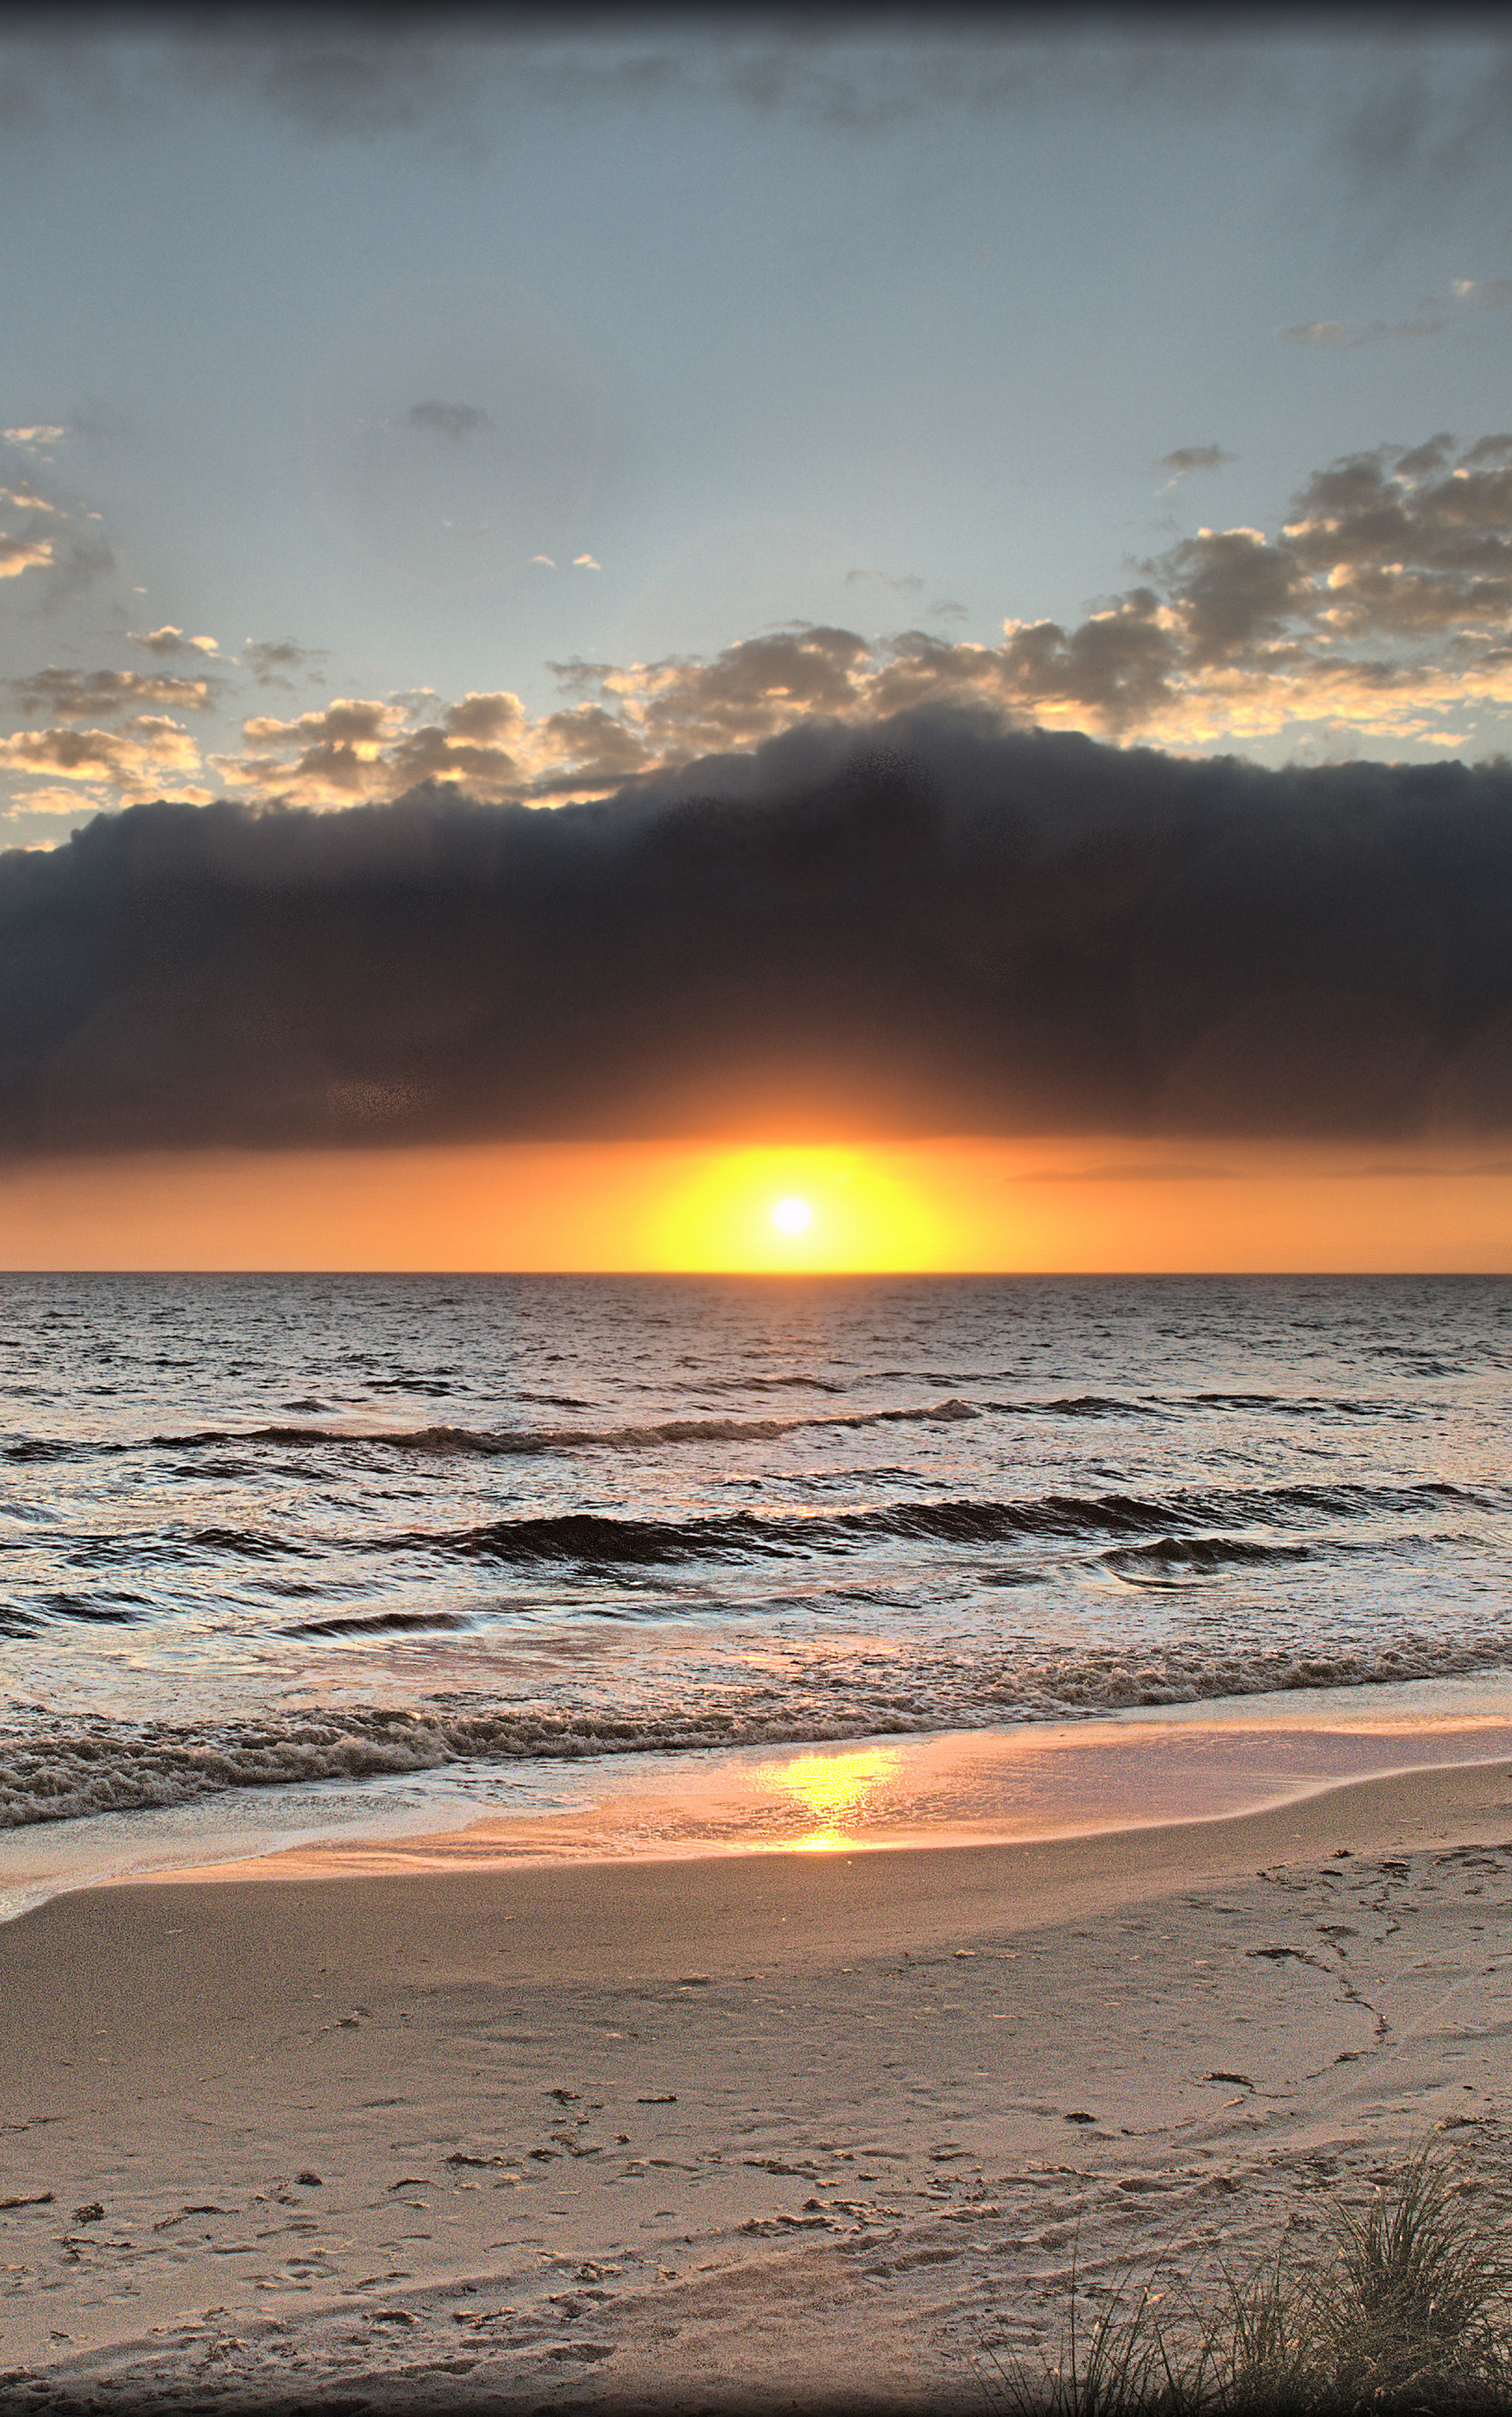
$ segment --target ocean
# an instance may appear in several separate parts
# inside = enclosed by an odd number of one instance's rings
[[[1512,1510],[1512,1283],[1503,1279],[650,1278],[18,1275],[0,1279],[0,1828],[29,1835],[9,1910],[53,1876],[136,1868],[229,1840],[467,1820],[487,1810],[561,1806],[620,1757],[673,1793],[697,1760],[819,1744],[1150,1716],[1150,1710],[1388,1691],[1499,1680],[1512,1665],[1508,1513]]]

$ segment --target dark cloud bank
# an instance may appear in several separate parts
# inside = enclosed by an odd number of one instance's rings
[[[940,712],[901,716],[864,733],[811,723],[763,746],[556,812],[479,805],[436,791],[338,813],[159,803],[97,819],[55,852],[0,856],[0,1149],[14,1153],[165,1146],[777,1132],[1101,1132],[1375,1136],[1512,1130],[1512,766],[1358,766],[1271,772],[1231,759],[1189,761]]]

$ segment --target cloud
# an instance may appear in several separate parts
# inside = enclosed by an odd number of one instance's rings
[[[0,579],[15,578],[29,570],[50,566],[53,560],[54,545],[51,539],[37,539],[0,533]]]
[[[108,809],[111,803],[108,792],[101,787],[76,786],[49,786],[45,784],[16,793],[8,802],[12,815],[63,817],[76,823],[82,807],[98,811]]]
[[[47,457],[53,448],[65,440],[68,431],[60,426],[38,423],[32,425],[8,428],[1,432],[7,444],[23,451],[36,452]]]
[[[253,15],[191,23],[140,61],[125,44],[94,59],[87,78],[62,44],[33,41],[12,70],[12,113],[44,123],[61,109],[108,105],[117,120],[183,95],[223,95],[269,112],[306,138],[365,143],[415,137],[476,149],[491,144],[524,113],[583,114],[719,103],[764,119],[788,115],[855,137],[914,121],[942,108],[982,115],[1036,112],[1053,100],[1238,107],[1278,81],[1263,47],[1213,37],[1214,25],[1195,19],[1166,38],[1157,22],[1092,45],[1032,19],[1005,28],[943,17],[929,31],[909,21],[861,23],[848,10],[811,12],[801,25],[777,13],[748,11],[701,23],[683,10],[560,23],[526,12],[443,16],[399,8],[375,25],[338,7],[310,13],[307,23]]]
[[[0,509],[36,514],[47,517],[56,516],[57,508],[29,488],[9,489],[0,486]]]
[[[213,686],[209,680],[105,670],[86,674],[52,667],[6,684],[19,710],[31,717],[64,722],[83,721],[95,714],[109,715],[155,704],[174,710],[204,710],[213,703]]]
[[[507,150],[521,128],[552,120],[568,130],[658,119],[670,143],[691,116],[794,125],[848,150],[917,128],[1041,127],[1052,114],[1072,140],[1094,142],[1111,115],[1143,123],[1157,143],[1166,128],[1199,121],[1314,132],[1316,190],[1337,209],[1340,166],[1353,175],[1360,218],[1378,229],[1384,197],[1408,192],[1420,212],[1439,186],[1501,170],[1507,112],[1504,45],[1385,20],[1368,44],[1347,18],[1281,34],[1250,12],[905,9],[569,11],[396,7],[361,12],[340,3],[306,13],[256,9],[96,13],[84,29],[23,23],[0,44],[0,119],[10,141],[55,142],[76,128],[150,142],[194,112],[242,128],[261,117],[296,144],[440,149],[465,163]]]
[[[1383,447],[1344,457],[1304,481],[1280,529],[1202,527],[1137,568],[1139,584],[1095,602],[1079,622],[1010,618],[994,646],[915,627],[879,640],[839,626],[794,625],[735,642],[715,657],[552,663],[565,703],[535,716],[503,688],[447,703],[427,691],[337,701],[303,714],[249,716],[240,742],[210,759],[227,792],[325,809],[394,800],[422,781],[490,802],[550,802],[600,794],[630,777],[672,770],[703,755],[748,750],[810,720],[862,725],[904,711],[965,705],[1009,722],[1196,750],[1278,736],[1346,752],[1368,741],[1463,746],[1465,720],[1512,707],[1512,434],[1492,433],[1466,446],[1442,431],[1409,448]],[[137,702],[189,708],[187,690],[128,691],[129,675],[36,675],[35,710],[88,714]],[[260,685],[290,690],[321,656],[290,641],[249,643],[241,658]],[[169,626],[136,642],[169,658],[199,644]],[[960,618],[961,609],[941,599],[929,618]],[[126,798],[143,795],[134,768]]]
[[[165,625],[156,631],[129,633],[131,643],[159,658],[183,658],[194,654],[214,655],[219,652],[218,642],[211,636],[188,636],[176,625]]]
[[[51,549],[43,581],[38,583],[38,610],[50,613],[79,597],[116,570],[116,560],[110,543],[98,529],[74,528],[64,538],[47,540]]]
[[[129,802],[160,796],[171,785],[180,795],[207,801],[213,793],[201,787],[184,788],[200,772],[200,752],[191,737],[168,717],[138,715],[118,730],[60,726],[16,733],[0,742],[0,768],[16,774],[95,784],[90,794],[106,785],[116,797]],[[23,812],[29,801],[24,795],[17,801]]]
[[[1162,457],[1157,466],[1172,474],[1172,481],[1194,472],[1214,470],[1235,462],[1237,457],[1224,450],[1215,444],[1179,448]]]
[[[1351,349],[1394,340],[1431,337],[1444,333],[1449,322],[1444,316],[1424,315],[1413,320],[1390,323],[1378,318],[1363,323],[1318,321],[1284,326],[1277,330],[1278,338],[1289,342]]]
[[[1434,53],[1412,38],[1380,44],[1364,93],[1357,93],[1345,116],[1343,149],[1360,183],[1377,199],[1384,192],[1401,208],[1419,212],[1436,191],[1464,185],[1504,164],[1506,138],[1512,120],[1512,52],[1504,40],[1458,42]]]
[[[573,566],[597,571],[602,567],[591,554],[583,553],[573,558]]]
[[[1474,280],[1461,279],[1453,281],[1446,297],[1429,296],[1413,318],[1390,322],[1378,317],[1365,322],[1321,320],[1283,326],[1276,331],[1278,338],[1291,343],[1353,349],[1387,342],[1430,338],[1444,334],[1453,325],[1458,306],[1501,309],[1512,298],[1512,279]]]
[[[925,583],[920,575],[909,574],[896,577],[878,570],[854,568],[845,572],[844,585],[848,586],[874,584],[897,594],[922,590]]]
[[[1365,765],[1279,772],[1001,727],[990,712],[932,707],[857,728],[820,721],[553,814],[476,803],[434,786],[344,813],[153,803],[95,821],[54,852],[0,857],[0,1148],[10,1150],[765,1131],[1417,1135],[1512,1132],[1512,768]],[[508,698],[468,700],[478,746],[500,745],[517,727]],[[68,736],[77,780],[117,740],[87,731]],[[313,745],[373,724],[342,707]]]
[[[460,403],[425,400],[414,404],[405,415],[405,423],[413,429],[454,445],[480,433],[492,431],[494,424],[489,414],[478,406]]]
[[[258,685],[291,691],[300,676],[319,683],[323,676],[314,667],[329,660],[329,649],[302,646],[291,639],[257,642],[248,639],[243,648],[241,661],[251,670]]]

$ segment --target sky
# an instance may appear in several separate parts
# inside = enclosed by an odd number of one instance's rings
[[[1512,990],[1502,840],[1512,781],[1512,42],[1493,14],[80,11],[8,18],[0,33],[0,1207],[13,1264],[64,1230],[70,1249],[213,1263],[340,1248],[294,1206],[301,1171],[368,1160],[380,1193],[398,1153],[565,1151],[496,1178],[515,1224],[480,1240],[439,1174],[347,1248],[410,1255],[544,1250],[574,1196],[573,1151],[992,1145],[986,1195],[1029,1180],[1041,1146],[1118,1136],[1145,1152],[1141,1215],[1187,1264],[1204,1249],[1322,1264],[1318,1219],[1262,1208],[1246,1150],[1365,1197],[1338,1152],[1396,1150],[1391,1180],[1430,1185],[1394,1247],[1484,1263],[1496,1151],[1512,1117]],[[1012,1261],[1028,1225],[911,1162],[918,1215],[897,1208],[847,1260]],[[229,1224],[215,1153],[245,1153],[269,1205],[261,1246]],[[1088,1261],[1134,1230],[1115,1202],[1098,1240],[1067,1214],[1031,1249]],[[699,1256],[665,1199],[628,1254]],[[1384,1225],[1357,1207],[1328,1247],[1380,1256]],[[1249,1238],[1184,1185],[1238,1185]],[[600,1225],[577,1245],[593,1265],[617,1247]]]

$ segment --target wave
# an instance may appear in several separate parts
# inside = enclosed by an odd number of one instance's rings
[[[453,1531],[407,1531],[397,1544],[515,1563],[569,1560],[588,1566],[645,1565],[766,1555],[784,1556],[892,1540],[971,1546],[1029,1538],[1085,1542],[1108,1538],[1168,1537],[1171,1530],[1257,1524],[1304,1514],[1345,1519],[1424,1508],[1448,1500],[1486,1507],[1485,1497],[1444,1481],[1400,1487],[1296,1486],[1173,1495],[1167,1497],[1046,1496],[1031,1501],[900,1501],[872,1509],[786,1515],[745,1511],[671,1521],[574,1513],[492,1521]]]
[[[1217,1572],[1231,1566],[1260,1566],[1310,1558],[1314,1547],[1299,1543],[1270,1543],[1220,1536],[1163,1537],[1138,1545],[1114,1547],[1100,1556],[1104,1563],[1132,1580],[1166,1584]]]
[[[328,1637],[370,1634],[391,1632],[461,1631],[474,1626],[469,1615],[446,1611],[418,1612],[393,1611],[371,1615],[337,1616],[293,1623],[278,1632],[284,1636]]]
[[[1303,1397],[1271,1392],[1204,1391],[1168,1396],[1152,1394],[1131,1399],[1092,1392],[1035,1398],[986,1400],[983,1408],[1008,1415],[1036,1417],[1168,1419],[1192,1409],[1224,1409],[1241,1412],[1269,1412],[1287,1417],[1315,1417],[1321,1413],[1366,1417],[1390,1415],[1397,1406],[1375,1405],[1347,1398]]]
[[[879,1678],[854,1665],[836,1673],[810,1670],[786,1704],[764,1682],[711,1685],[679,1708],[602,1710],[516,1704],[493,1710],[347,1708],[211,1725],[56,1721],[36,1728],[0,1727],[0,1829],[174,1806],[244,1789],[405,1777],[457,1767],[576,1761],[610,1756],[845,1741],[864,1737],[998,1727],[1006,1723],[1100,1717],[1136,1708],[1473,1675],[1512,1665],[1512,1635],[1492,1630],[1448,1639],[1404,1633],[1364,1649],[1309,1652],[1297,1646],[1221,1653],[1188,1642],[1079,1652],[1028,1648],[969,1660],[939,1658]]]
[[[705,1417],[673,1418],[614,1425],[476,1429],[451,1423],[396,1429],[272,1421],[245,1429],[220,1427],[151,1436],[142,1446],[112,1441],[76,1443],[37,1439],[0,1447],[0,1456],[15,1461],[115,1455],[136,1450],[190,1452],[262,1445],[382,1449],[435,1457],[510,1458],[541,1456],[594,1449],[630,1452],[670,1445],[759,1442],[812,1428],[844,1430],[915,1423],[947,1424],[975,1420],[981,1413],[965,1400],[951,1398],[933,1403],[867,1410],[807,1412],[779,1418]]]

